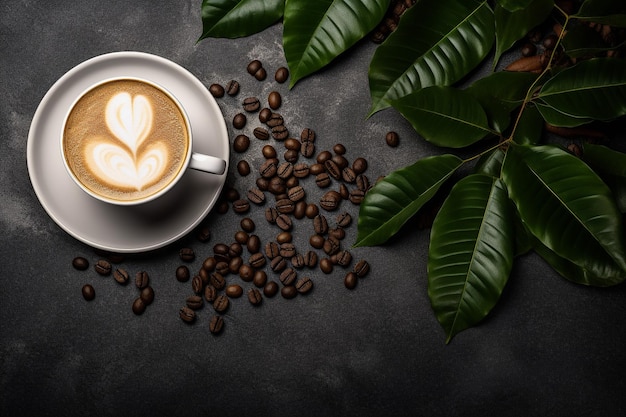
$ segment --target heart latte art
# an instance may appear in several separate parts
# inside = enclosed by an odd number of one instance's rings
[[[73,174],[83,185],[94,193],[109,199],[121,201],[131,201],[145,198],[162,190],[175,178],[184,165],[189,145],[189,135],[183,114],[174,101],[161,90],[149,84],[136,80],[125,79],[111,81],[98,86],[88,92],[78,100],[67,119],[63,139],[64,155]]]

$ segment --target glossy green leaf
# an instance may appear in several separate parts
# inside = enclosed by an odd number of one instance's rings
[[[465,147],[483,138],[491,133],[486,114],[477,100],[470,94],[463,90],[459,90],[451,87],[437,86],[430,86],[392,102],[393,106],[409,121],[417,132],[425,139],[439,146],[455,148]]]
[[[626,27],[626,3],[622,0],[586,0],[581,6],[579,10],[574,16],[578,19],[597,23],[607,24],[620,27]]]
[[[481,62],[490,51],[495,38],[493,14],[487,1],[469,0],[421,0],[405,12],[397,28],[376,51],[370,64],[369,73],[369,83],[372,100],[371,114],[389,106],[391,102],[425,87],[435,85],[451,85],[465,76]]]
[[[601,36],[602,35],[588,25],[574,20],[568,27],[566,36],[564,36],[562,43],[566,54],[572,58],[587,57],[591,57],[598,53],[605,52],[613,48],[605,43]]]
[[[360,206],[358,221],[358,231],[355,246],[370,246],[384,243],[392,236],[427,202],[434,196],[439,189],[464,162],[454,155],[445,154],[422,159],[411,165],[393,172],[387,175],[366,193],[365,197]]]
[[[539,98],[549,106],[567,115],[578,118],[590,118],[596,120],[610,120],[626,114],[626,60],[606,58],[596,58],[581,62],[560,72],[546,82],[539,93]]]
[[[372,30],[382,19],[389,5],[389,0],[285,0],[283,43],[285,56],[290,69],[291,79],[291,86],[301,79],[321,69],[342,53],[348,49]]]
[[[544,121],[542,116],[537,109],[536,106],[528,105],[524,109],[520,117],[516,128],[513,134],[513,140],[519,144],[529,145],[538,144],[541,140],[544,125]]]
[[[529,7],[533,0],[496,0],[497,5],[511,12],[518,11]]]
[[[613,194],[619,209],[622,213],[626,213],[626,154],[609,148],[602,145],[584,144],[582,158],[594,171],[598,173],[611,190]]]
[[[504,132],[509,125],[511,120],[511,111],[520,106],[533,82],[537,79],[537,74],[533,74],[524,72],[516,72],[498,71],[477,80],[465,90],[477,99],[487,114],[493,128],[499,132]]]
[[[592,119],[588,118],[573,117],[569,115],[560,112],[552,107],[538,101],[534,103],[536,105],[537,109],[542,116],[546,122],[552,125],[562,127],[574,127],[582,125],[587,124],[593,121]]]
[[[475,173],[487,175],[492,176],[498,178],[501,176],[501,170],[504,159],[505,153],[504,149],[499,147],[481,156],[476,165],[474,169]]]
[[[261,31],[278,21],[283,16],[284,4],[284,0],[203,0],[201,10],[203,26],[203,30],[199,40],[209,37],[228,38],[235,38],[248,36]]]
[[[599,277],[609,277],[612,272],[621,269],[626,270],[626,252],[625,235],[621,215],[608,187],[584,162],[560,148],[552,146],[524,146],[511,144],[503,166],[502,177],[522,219],[530,232],[544,245],[557,254],[584,269],[591,275]]]
[[[544,21],[553,9],[554,5],[553,0],[533,0],[525,1],[526,5],[514,11],[510,11],[504,7],[498,2],[494,9],[496,36],[496,48],[493,66],[495,68],[497,63],[503,52],[511,48],[518,40],[522,38],[532,29]]]
[[[500,179],[478,174],[472,174],[459,181],[454,187],[439,212],[432,226],[428,264],[428,291],[432,306],[439,321],[446,332],[448,342],[457,333],[476,324],[488,314],[497,302],[510,274],[514,255],[514,228],[512,208],[505,187]]]

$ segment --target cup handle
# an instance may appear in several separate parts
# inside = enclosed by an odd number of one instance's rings
[[[213,156],[197,153],[192,153],[189,165],[189,168],[202,171],[209,173],[220,175],[224,173],[226,166],[226,162],[222,159]]]

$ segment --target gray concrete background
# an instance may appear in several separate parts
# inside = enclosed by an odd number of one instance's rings
[[[204,245],[191,236],[157,252],[126,257],[122,265],[130,272],[148,270],[156,295],[155,301],[141,317],[130,312],[136,289],[71,267],[71,260],[79,254],[94,262],[100,257],[93,250],[66,234],[46,215],[30,185],[26,164],[27,133],[37,105],[51,85],[69,69],[90,57],[113,51],[134,50],[158,54],[187,68],[206,85],[236,79],[242,83],[241,96],[218,101],[227,121],[240,109],[240,100],[249,94],[264,97],[275,87],[284,94],[282,113],[294,132],[309,126],[318,132],[318,151],[344,142],[350,158],[365,156],[371,163],[367,174],[372,179],[439,151],[420,140],[404,119],[390,109],[365,120],[370,103],[367,85],[367,66],[376,47],[366,40],[317,75],[302,81],[290,92],[285,85],[255,82],[244,70],[251,59],[261,59],[270,74],[284,63],[279,24],[257,35],[239,40],[208,39],[195,44],[201,32],[200,1],[1,1],[0,6],[0,415],[6,416],[269,415],[273,416],[318,415],[373,416],[389,415],[450,416],[606,416],[626,413],[626,353],[626,287],[607,289],[586,288],[569,283],[554,273],[534,254],[518,259],[499,305],[481,325],[457,335],[449,346],[428,302],[426,274],[428,231],[404,231],[383,247],[354,249],[353,256],[370,260],[372,272],[353,292],[343,288],[343,270],[326,275],[314,271],[315,290],[290,301],[277,296],[255,309],[243,298],[234,300],[225,317],[225,332],[217,338],[208,332],[209,308],[201,309],[197,323],[187,326],[177,316],[192,288],[175,280],[179,247],[192,246],[198,255],[190,269],[197,270],[215,242],[231,243],[241,217],[230,211],[225,215],[209,214],[212,241]],[[253,176],[242,178],[234,173],[239,155],[233,153],[228,184],[244,192],[254,181]],[[257,233],[265,242],[277,232],[263,221],[262,209],[250,214],[257,222]],[[385,146],[383,135],[392,128],[400,133],[401,145],[394,149]],[[86,303],[79,294],[84,283],[93,283],[98,297]],[[255,140],[245,157],[256,167],[262,144]],[[356,228],[351,226],[345,243],[354,242]],[[308,231],[295,237],[303,247]],[[346,206],[356,217],[356,207]]]

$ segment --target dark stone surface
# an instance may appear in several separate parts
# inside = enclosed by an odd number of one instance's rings
[[[365,156],[371,161],[368,176],[372,179],[439,151],[420,140],[398,113],[386,110],[366,120],[369,104],[366,71],[375,46],[366,40],[326,69],[289,90],[286,85],[256,81],[245,72],[251,59],[261,59],[270,75],[284,63],[280,24],[252,37],[235,40],[212,39],[195,43],[201,31],[200,2],[21,0],[0,3],[0,243],[0,416],[144,416],[257,415],[290,416],[348,415],[359,416],[409,415],[424,416],[604,416],[626,414],[626,319],[626,287],[608,289],[584,288],[561,279],[535,254],[518,259],[500,303],[483,323],[458,335],[449,345],[429,305],[426,277],[427,231],[405,231],[383,247],[353,249],[353,256],[370,260],[372,271],[352,292],[344,289],[342,270],[329,275],[311,273],[316,286],[310,294],[286,301],[279,296],[253,308],[244,297],[233,300],[225,316],[224,332],[216,337],[209,332],[210,308],[200,310],[195,325],[182,323],[177,315],[192,287],[175,279],[179,248],[191,245],[199,256],[189,267],[196,272],[215,242],[232,242],[240,217],[230,210],[224,217],[211,213],[207,221],[213,236],[204,245],[191,236],[154,253],[126,257],[122,265],[130,272],[149,271],[156,299],[140,317],[130,310],[138,292],[132,285],[120,286],[110,277],[100,277],[91,269],[82,272],[72,269],[71,259],[82,254],[93,264],[100,256],[59,228],[45,213],[32,189],[25,162],[28,130],[37,105],[51,85],[72,67],[93,56],[112,51],[135,50],[158,54],[186,67],[206,85],[238,78],[243,88],[239,96],[218,101],[228,122],[240,108],[240,100],[249,95],[264,97],[275,87],[283,94],[282,114],[295,131],[311,126],[318,134],[318,151],[343,141],[350,157]],[[232,155],[229,183],[243,192],[253,185],[254,177],[239,178],[234,169],[241,156],[257,167],[262,144],[254,139],[246,155]],[[261,209],[252,213],[264,242],[277,232],[264,223]],[[388,148],[383,137],[391,129],[400,132],[400,147]],[[85,283],[95,286],[96,300],[87,303],[80,294]],[[356,228],[351,226],[345,242],[354,242]],[[303,247],[309,231],[296,235]]]

